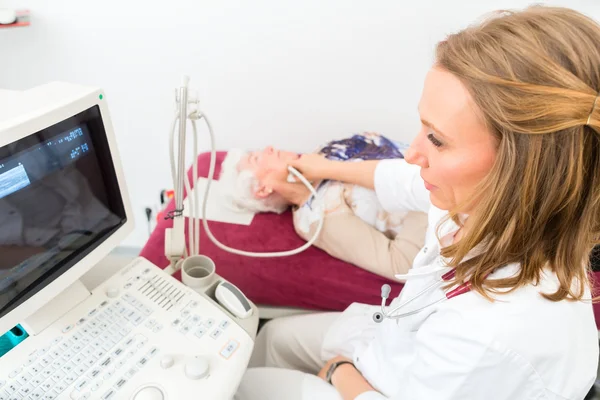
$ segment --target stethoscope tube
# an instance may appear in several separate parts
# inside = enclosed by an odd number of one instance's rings
[[[470,284],[468,283],[463,284],[445,294],[445,296],[437,300],[419,308],[405,313],[396,314],[398,311],[422,296],[426,293],[432,290],[442,286],[444,282],[449,281],[455,277],[455,269],[453,269],[442,275],[440,279],[435,281],[427,286],[411,298],[396,307],[388,313],[385,309],[387,299],[391,290],[390,286],[388,284],[384,284],[381,289],[382,295],[381,311],[373,313],[373,318],[374,322],[378,323],[382,322],[385,318],[393,320],[398,320],[419,313],[427,308],[456,296],[466,293],[470,290]]]

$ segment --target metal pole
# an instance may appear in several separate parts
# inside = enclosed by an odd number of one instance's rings
[[[187,114],[188,90],[189,76],[183,76],[182,81],[182,85],[179,90],[179,128],[178,151],[178,158],[176,190],[176,199],[175,210],[178,215],[174,216],[181,216],[183,209],[183,199],[185,172],[185,140],[186,136]]]

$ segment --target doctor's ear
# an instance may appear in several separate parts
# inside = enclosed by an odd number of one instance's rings
[[[267,198],[269,196],[273,193],[273,189],[271,187],[264,185],[260,185],[259,187],[255,189],[254,194],[255,197],[261,199]]]

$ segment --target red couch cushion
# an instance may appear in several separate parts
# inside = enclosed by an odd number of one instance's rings
[[[402,285],[371,273],[332,257],[320,249],[313,247],[295,256],[275,258],[251,258],[228,253],[216,247],[202,230],[200,244],[200,253],[209,257],[215,262],[217,273],[237,286],[255,303],[261,305],[296,307],[319,310],[342,310],[354,301],[370,304],[380,304],[381,285],[388,283],[392,286],[392,296],[397,296]],[[271,213],[257,214],[250,225],[246,226],[209,221],[211,232],[224,244],[239,249],[258,252],[268,252],[294,249],[305,243],[294,231],[291,211],[279,215]],[[164,255],[164,245],[165,229],[172,226],[172,220],[160,220],[140,254],[158,266],[164,268],[169,264]],[[198,166],[199,176],[207,176],[209,165],[210,153],[203,153],[198,158]],[[216,178],[226,153],[218,151],[217,159]],[[167,207],[167,211],[175,209],[172,201]],[[191,168],[188,172],[191,181]],[[175,276],[180,279],[179,271]]]

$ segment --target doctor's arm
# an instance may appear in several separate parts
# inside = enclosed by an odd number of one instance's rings
[[[298,159],[288,162],[291,166],[297,169],[310,181],[329,179],[357,185],[370,189],[374,189],[381,204],[387,212],[408,211],[415,211],[428,212],[430,207],[429,193],[425,188],[424,183],[420,175],[420,167],[409,164],[404,159],[374,160],[351,162],[333,161],[316,154],[307,154]]]

